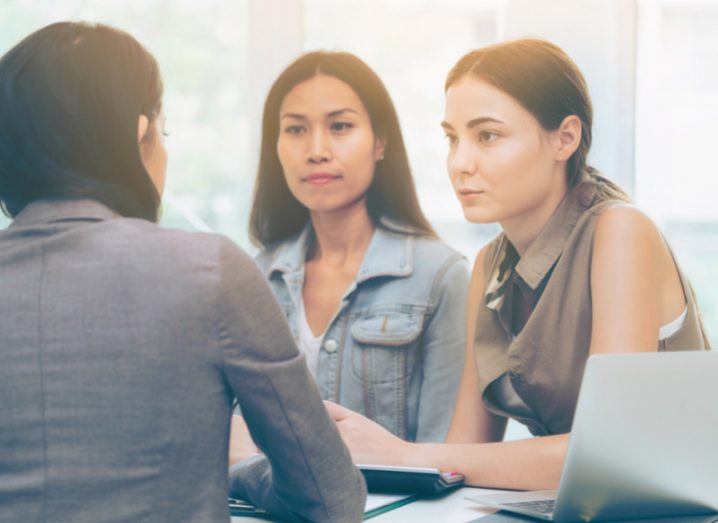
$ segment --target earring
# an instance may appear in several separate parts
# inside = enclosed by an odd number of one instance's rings
[[[377,160],[378,161],[380,161],[384,159],[384,154],[383,151]]]

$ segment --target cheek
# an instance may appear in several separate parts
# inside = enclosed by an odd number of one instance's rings
[[[277,141],[276,152],[280,163],[286,172],[286,168],[291,165],[290,159],[291,157],[290,151],[291,149],[285,140],[280,139]]]
[[[455,173],[454,169],[452,169],[454,151],[450,148],[447,153],[445,163],[446,167],[446,171],[448,174],[452,185],[456,185],[458,178]]]
[[[166,148],[163,144],[162,147],[162,151],[161,168],[163,179],[166,174],[167,167],[168,163],[168,153]]]
[[[286,140],[279,139],[277,143],[276,152],[286,180],[289,186],[292,187],[298,183],[296,179],[299,167],[297,157],[297,147]]]
[[[542,150],[537,144],[515,140],[496,150],[496,154],[486,156],[486,178],[490,189],[495,193],[498,198],[507,200],[507,203],[514,202],[519,205],[521,200],[536,195],[542,185],[547,183],[546,174],[549,170]]]
[[[374,148],[373,139],[363,136],[357,136],[347,140],[337,141],[334,147],[334,156],[347,177],[347,181],[354,187],[368,187],[372,180],[375,167]]]

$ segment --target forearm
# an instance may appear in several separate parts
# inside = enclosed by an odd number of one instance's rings
[[[308,372],[304,358],[298,356],[292,361],[263,365],[263,379],[249,377],[240,381],[253,384],[251,392],[247,391],[240,401],[252,438],[257,442],[271,464],[272,472],[247,491],[250,495],[249,501],[259,504],[264,502],[271,512],[283,508],[312,521],[351,521],[360,519],[363,511],[366,493],[362,476],[354,466],[333,422],[329,418]]]
[[[230,244],[223,254],[217,290],[217,338],[225,381],[237,399],[252,439],[262,450],[266,458],[254,458],[240,464],[233,486],[235,491],[257,505],[280,513],[287,512],[297,519],[316,521],[359,521],[363,513],[366,495],[363,477],[351,462],[351,458],[322,402],[314,381],[308,371],[304,357],[298,352],[283,314],[264,278],[252,261]]]
[[[507,442],[460,444],[407,443],[401,453],[402,466],[431,467],[446,471],[461,472],[466,478],[466,483],[475,486],[524,490],[554,489],[558,487],[568,442],[568,434]]]
[[[259,452],[257,447],[252,439],[247,426],[242,417],[238,415],[233,415],[231,421],[229,452],[229,465],[232,466],[250,457],[254,456]]]

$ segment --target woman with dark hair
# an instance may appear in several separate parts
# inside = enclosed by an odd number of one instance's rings
[[[163,142],[162,85],[156,61],[130,34],[102,25],[57,22],[30,35],[0,58],[0,205],[14,220],[0,238],[0,521],[163,521],[228,522],[227,463],[230,416],[234,397],[239,401],[253,436],[266,454],[233,469],[232,492],[292,521],[360,521],[363,512],[365,491],[363,482],[324,407],[272,293],[252,260],[230,241],[219,235],[161,229],[155,222],[164,184],[167,156]]]
[[[250,226],[253,240],[264,249],[257,259],[278,298],[323,397],[365,414],[399,437],[414,441],[443,441],[448,428],[461,372],[464,342],[462,330],[468,273],[464,258],[439,240],[419,207],[396,112],[388,92],[377,75],[362,60],[347,52],[317,52],[304,54],[283,71],[270,90],[264,108],[262,146]]]
[[[585,163],[591,141],[592,109],[586,84],[576,65],[560,48],[546,41],[529,39],[497,44],[468,53],[451,69],[446,82],[445,130],[449,145],[447,169],[467,220],[475,223],[498,222],[503,230],[476,257],[469,291],[466,359],[455,413],[445,445],[405,443],[357,414],[335,404],[329,407],[356,461],[433,467],[464,473],[470,484],[511,489],[557,488],[583,371],[588,355],[614,352],[700,349],[709,347],[691,288],[654,223],[632,205],[624,192]],[[508,417],[525,424],[537,438],[502,443]]]

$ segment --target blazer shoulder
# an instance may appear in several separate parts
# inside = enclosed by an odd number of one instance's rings
[[[140,253],[148,262],[155,261],[158,269],[169,272],[195,272],[204,268],[214,268],[221,269],[223,265],[232,265],[240,267],[255,266],[252,258],[240,247],[229,238],[222,234],[166,228],[153,223],[137,219],[118,219],[108,223],[115,229],[112,236],[126,247],[125,252],[130,259]]]

